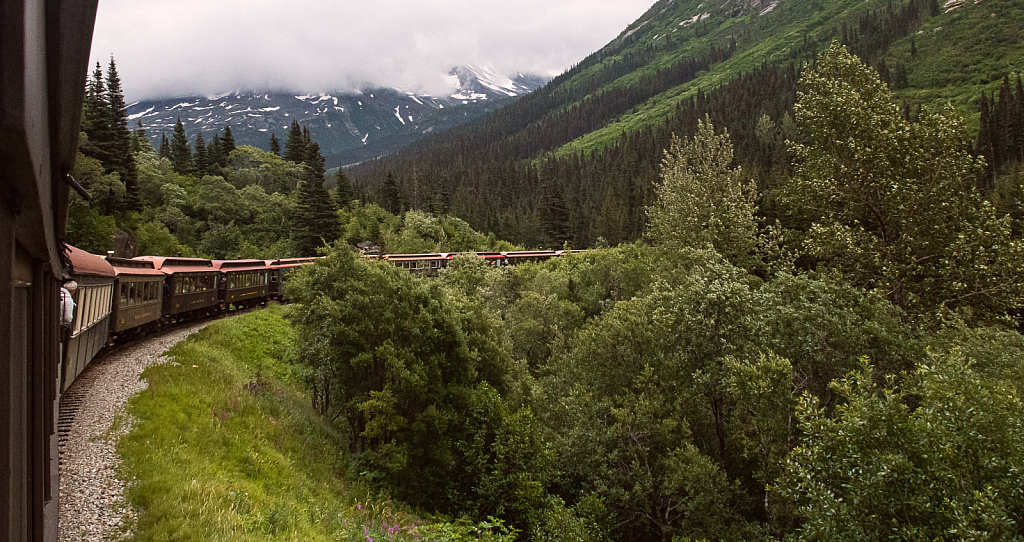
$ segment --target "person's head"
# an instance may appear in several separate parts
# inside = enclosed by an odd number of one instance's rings
[[[72,280],[68,280],[70,281],[65,282],[63,286],[68,292],[73,293],[76,289],[77,291],[78,286],[76,282]]]

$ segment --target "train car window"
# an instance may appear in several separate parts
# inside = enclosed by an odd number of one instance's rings
[[[126,306],[128,303],[127,299],[128,293],[128,284],[123,282],[120,285],[120,301],[119,306]]]
[[[76,303],[76,307],[78,307],[77,314],[74,315],[74,319],[72,323],[72,335],[79,333],[82,327],[82,323],[84,319],[84,316],[82,308],[86,299],[86,288],[80,287],[78,292],[76,292],[77,296],[73,294],[72,298]]]
[[[87,329],[93,322],[95,307],[96,290],[92,287],[86,287],[83,293],[84,297],[82,310],[83,310],[81,325],[83,329]]]

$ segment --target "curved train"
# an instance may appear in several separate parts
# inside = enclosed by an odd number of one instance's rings
[[[120,338],[128,338],[146,333],[163,324],[200,318],[236,309],[258,306],[271,300],[286,301],[282,285],[288,274],[298,268],[316,262],[315,257],[268,260],[211,260],[199,258],[142,256],[129,259],[110,256],[103,257],[69,246],[68,254],[72,268],[71,278],[79,284],[73,295],[76,307],[67,349],[62,365],[60,389],[65,392],[104,346]],[[531,251],[373,255],[368,258],[385,261],[414,273],[429,276],[435,275],[459,254],[471,254],[497,266],[547,260],[571,251]]]

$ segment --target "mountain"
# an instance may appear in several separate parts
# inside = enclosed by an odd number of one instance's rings
[[[728,129],[736,149],[736,160],[766,193],[765,219],[774,219],[769,187],[790,168],[785,141],[800,136],[792,118],[799,76],[833,40],[838,40],[878,72],[903,101],[911,117],[923,106],[953,104],[974,128],[979,125],[980,94],[1010,96],[1014,78],[1024,70],[1024,9],[1014,0],[660,0],[611,42],[535,92],[461,127],[431,136],[399,152],[352,168],[349,175],[371,197],[389,173],[399,181],[409,207],[417,207],[406,187],[415,176],[417,193],[444,199],[449,210],[479,229],[528,246],[572,244],[576,248],[640,238],[646,229],[645,207],[651,204],[661,162],[674,134],[684,138],[692,134],[698,120],[708,115],[717,126]]]
[[[139,122],[158,146],[161,134],[169,135],[180,117],[190,139],[202,130],[206,139],[215,131],[230,125],[236,143],[269,149],[270,134],[274,133],[283,144],[293,119],[308,127],[331,166],[349,164],[387,154],[428,134],[463,124],[495,109],[500,105],[541,87],[548,79],[539,76],[519,74],[512,78],[500,76],[490,68],[461,67],[451,70],[448,76],[452,91],[443,97],[419,94],[398,89],[380,88],[351,92],[303,94],[275,92],[254,93],[238,91],[217,96],[185,97],[135,102],[128,106],[129,122],[135,128]]]

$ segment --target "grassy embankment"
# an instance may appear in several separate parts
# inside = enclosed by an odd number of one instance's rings
[[[399,505],[345,478],[345,440],[313,410],[287,358],[293,332],[283,316],[285,308],[275,307],[218,322],[176,345],[168,353],[170,362],[149,368],[144,374],[150,387],[130,401],[127,409],[135,424],[131,432],[119,441],[118,450],[122,456],[121,476],[130,481],[125,498],[139,512],[134,537],[138,540],[415,540],[509,539],[513,538],[491,533],[487,523],[476,526],[465,524],[429,524]]]

